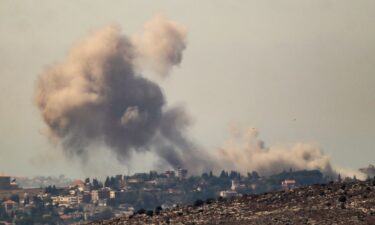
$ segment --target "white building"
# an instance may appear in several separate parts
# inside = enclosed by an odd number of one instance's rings
[[[52,200],[54,205],[59,204],[59,206],[72,207],[76,206],[82,202],[82,195],[78,195],[76,196],[55,196],[51,197]]]
[[[295,188],[296,184],[296,181],[294,180],[285,180],[283,181],[282,181],[281,185],[284,190],[289,190]]]
[[[227,190],[225,191],[221,191],[219,195],[224,198],[227,198],[239,196],[239,194],[235,191],[231,190]]]
[[[232,180],[231,183],[232,181],[231,189],[232,191],[236,191],[239,186],[239,182],[236,180]]]
[[[91,200],[94,204],[95,203],[99,201],[99,194],[97,190],[93,190],[92,192],[91,190]]]
[[[109,192],[109,198],[114,199],[116,196],[116,192],[112,190]]]

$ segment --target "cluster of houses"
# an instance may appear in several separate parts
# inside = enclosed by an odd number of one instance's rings
[[[30,209],[35,207],[34,197],[41,200],[46,207],[51,206],[58,210],[59,218],[64,221],[71,222],[90,220],[99,216],[104,212],[110,210],[112,216],[120,216],[133,214],[135,208],[130,204],[125,203],[127,199],[131,197],[136,191],[154,192],[158,192],[162,191],[167,194],[179,194],[178,190],[169,188],[162,190],[152,187],[159,184],[167,184],[173,181],[183,180],[187,178],[188,173],[187,169],[179,168],[175,171],[171,170],[158,175],[156,171],[152,171],[149,173],[140,173],[129,176],[117,175],[103,183],[96,181],[90,182],[90,180],[82,181],[78,180],[73,182],[68,186],[64,188],[55,188],[52,192],[49,188],[41,189],[36,193],[29,194],[27,189],[18,189],[17,193],[18,197],[17,202],[11,199],[1,202],[1,205],[9,216],[13,215],[17,212],[30,213]],[[15,188],[10,177],[3,177],[0,177],[0,190],[10,190]],[[150,179],[154,175],[158,178]]]
[[[64,221],[68,224],[74,222],[102,219],[102,215],[109,212],[109,216],[121,216],[133,214],[140,207],[133,198],[142,198],[145,194],[154,197],[159,200],[158,204],[163,207],[172,207],[171,202],[180,200],[189,193],[194,199],[194,196],[207,196],[202,194],[208,188],[212,187],[208,180],[205,180],[204,175],[191,184],[190,188],[186,189],[188,172],[186,169],[179,168],[176,170],[168,170],[161,174],[154,171],[147,173],[137,173],[131,176],[117,175],[113,177],[108,177],[103,184],[94,178],[91,182],[88,178],[84,181],[77,180],[72,182],[68,187],[62,188],[49,188],[41,189],[36,193],[29,193],[24,189],[21,188],[18,201],[10,200],[6,200],[1,203],[7,214],[12,215],[19,211],[30,213],[31,208],[36,206],[35,197],[47,207],[53,208],[58,214],[59,220]],[[243,193],[248,193],[249,190],[255,190],[256,186],[256,182],[249,182],[248,178],[243,179],[231,178],[227,176],[227,178],[214,177],[214,179],[228,179],[232,182],[228,190],[216,189],[215,193],[224,198],[228,198],[239,196]],[[296,188],[297,182],[292,179],[282,180],[280,186],[286,190]],[[3,185],[7,186],[6,182],[12,182],[7,178]],[[141,202],[150,200],[141,199]],[[168,202],[169,197],[173,200]],[[224,188],[229,186],[219,186]],[[25,194],[21,194],[23,189]]]
[[[219,196],[220,196],[224,198],[229,198],[236,197],[242,195],[237,191],[242,190],[244,190],[248,188],[245,184],[241,184],[238,180],[232,180],[232,182],[231,186],[229,190],[226,190],[220,191]],[[297,183],[296,180],[292,179],[286,179],[281,182],[281,185],[282,189],[287,191],[293,189],[297,187]],[[254,189],[254,186],[250,185],[250,189]]]

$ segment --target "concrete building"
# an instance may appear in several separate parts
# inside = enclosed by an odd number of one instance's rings
[[[239,195],[236,191],[231,190],[227,190],[225,191],[221,191],[219,194],[220,196],[224,198],[228,198],[235,197]]]
[[[180,166],[177,170],[177,174],[178,178],[183,179],[185,179],[186,178],[188,174],[188,170],[186,169],[180,168]]]
[[[232,181],[231,189],[232,191],[236,191],[239,186],[239,182],[236,180],[232,180],[231,183]]]
[[[70,203],[69,202],[69,197],[67,196],[55,196],[51,197],[52,200],[54,205],[59,204],[57,205],[62,206],[69,207]]]
[[[93,203],[97,203],[99,200],[99,194],[97,190],[93,190],[92,192],[91,190],[91,200]]]
[[[58,204],[60,206],[71,207],[75,207],[79,205],[82,201],[83,200],[82,195],[78,195],[76,196],[55,196],[51,197],[52,200],[54,205]]]
[[[284,190],[289,190],[295,188],[296,184],[296,181],[294,180],[285,180],[281,182],[281,185]]]
[[[114,199],[116,198],[116,192],[112,190],[109,192],[109,198]]]
[[[2,204],[7,214],[9,214],[16,211],[18,208],[18,204],[15,202],[11,200],[6,200],[8,201],[4,201]]]
[[[85,191],[82,196],[82,202],[86,203],[90,203],[91,199],[91,195],[89,191]]]
[[[175,172],[173,171],[165,171],[165,173],[163,173],[167,176],[166,177],[170,178],[174,178],[175,176]]]

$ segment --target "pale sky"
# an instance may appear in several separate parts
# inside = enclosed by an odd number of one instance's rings
[[[375,8],[375,1],[318,0],[256,1],[235,0],[179,1],[31,1],[0,0],[0,171],[13,175],[53,175],[64,174],[77,177],[95,173],[126,173],[124,167],[113,165],[105,158],[101,158],[104,162],[91,173],[89,168],[83,169],[71,160],[65,160],[59,149],[54,148],[40,132],[44,125],[37,109],[32,102],[33,91],[38,74],[48,65],[61,62],[72,44],[90,31],[109,24],[119,24],[125,34],[131,35],[142,29],[144,23],[155,15],[163,15],[186,26],[188,33],[188,43],[181,65],[173,70],[169,79],[156,81],[162,86],[169,105],[184,104],[194,121],[189,133],[198,144],[213,153],[227,138],[228,126],[233,123],[243,127],[255,127],[259,129],[261,138],[269,145],[283,145],[303,141],[317,142],[330,155],[335,166],[355,169],[375,162],[375,118]],[[150,170],[155,157],[148,153],[145,161],[142,156],[134,157],[132,171]]]

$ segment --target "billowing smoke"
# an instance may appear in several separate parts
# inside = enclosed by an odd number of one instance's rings
[[[67,156],[78,156],[84,160],[89,154],[92,146],[103,145],[115,152],[119,161],[125,161],[130,158],[132,152],[147,151],[154,149],[164,161],[175,167],[180,166],[190,167],[187,161],[193,161],[202,168],[206,163],[199,159],[196,146],[186,139],[184,131],[185,127],[188,123],[188,119],[182,107],[168,109],[161,89],[158,84],[147,79],[137,72],[141,63],[145,60],[162,76],[168,74],[172,66],[178,65],[181,61],[183,51],[186,45],[186,31],[181,26],[162,17],[157,17],[146,24],[144,33],[131,39],[122,34],[118,26],[109,26],[91,33],[72,48],[62,63],[49,66],[40,74],[35,92],[35,102],[38,107],[47,126],[47,136],[62,146]]]
[[[186,29],[162,17],[157,17],[145,25],[144,31],[130,38],[122,34],[118,26],[109,26],[93,32],[76,44],[61,63],[51,65],[40,74],[35,91],[35,102],[41,113],[47,128],[45,134],[56,143],[62,146],[67,156],[77,156],[84,160],[90,155],[93,147],[103,146],[112,151],[122,163],[130,159],[133,152],[153,151],[161,158],[161,165],[167,164],[173,167],[183,166],[194,173],[211,170],[232,169],[244,172],[256,170],[264,176],[287,169],[318,169],[328,174],[333,174],[329,157],[322,152],[317,145],[306,143],[300,143],[287,147],[267,147],[258,139],[256,130],[250,130],[244,134],[240,133],[229,141],[214,155],[209,154],[187,138],[186,131],[191,122],[183,107],[167,107],[162,91],[158,84],[146,78],[139,73],[147,69],[165,78],[173,67],[181,63],[183,51],[186,47]]]
[[[334,176],[335,173],[332,168],[329,156],[323,153],[323,152],[318,145],[311,143],[297,143],[287,147],[278,147],[274,146],[270,147],[266,147],[263,141],[259,140],[257,128],[251,128],[243,132],[237,129],[231,138],[225,143],[223,147],[219,149],[218,160],[222,167],[239,171],[244,173],[255,170],[259,172],[263,175],[269,175],[291,169],[295,170],[308,169],[318,169],[327,175]]]
[[[182,60],[182,53],[186,47],[186,29],[180,25],[172,21],[167,21],[164,17],[158,16],[152,20],[145,24],[143,32],[134,36],[132,40],[136,47],[137,57],[138,55],[137,61],[140,66],[150,70],[164,77],[168,75],[173,65],[179,65]]]

